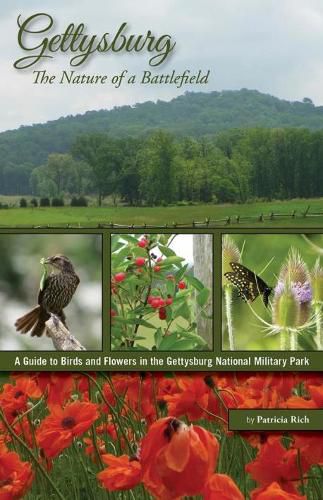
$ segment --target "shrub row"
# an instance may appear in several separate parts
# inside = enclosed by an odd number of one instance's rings
[[[36,198],[30,199],[30,206],[35,207],[51,207],[49,206],[56,207],[61,207],[65,205],[63,198],[52,198],[51,201],[48,197],[44,197],[39,199],[39,203]],[[88,201],[85,197],[81,196],[82,197],[73,197],[70,202],[70,206],[79,207],[83,207],[88,205]],[[24,208],[28,207],[28,202],[25,198],[21,198],[19,204],[20,208]],[[5,207],[0,204],[0,208],[7,208],[7,206]]]

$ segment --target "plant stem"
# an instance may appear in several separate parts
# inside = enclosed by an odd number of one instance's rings
[[[225,308],[227,323],[228,335],[229,343],[229,347],[231,351],[234,351],[235,349],[234,334],[233,330],[232,309],[232,290],[231,286],[227,285],[229,286],[225,286],[224,295],[225,293]]]
[[[322,350],[323,342],[323,334],[322,323],[321,306],[318,302],[315,305],[315,314],[316,330],[316,334],[315,339],[317,347],[318,350]]]
[[[35,466],[41,473],[46,479],[54,491],[57,496],[60,500],[65,500],[65,498],[57,488],[55,484],[47,473],[45,469],[34,454],[29,448],[23,440],[17,435],[8,422],[2,410],[0,410],[0,419],[8,431],[12,438],[18,442],[33,461]]]
[[[280,331],[280,350],[283,351],[287,351],[287,341],[288,331],[284,329]]]
[[[292,351],[296,351],[298,347],[297,337],[297,333],[295,331],[291,331],[290,334],[290,350]]]

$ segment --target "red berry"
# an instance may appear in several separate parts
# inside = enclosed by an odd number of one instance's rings
[[[168,297],[166,300],[166,305],[171,305],[173,302],[173,298],[172,297]]]
[[[117,316],[117,310],[116,312],[113,308],[112,310],[111,308],[110,313],[111,318]]]
[[[114,278],[116,282],[119,282],[117,283],[124,281],[126,277],[126,273],[122,272],[115,274]]]
[[[161,268],[160,266],[156,265],[154,267],[154,272],[160,272]]]
[[[166,279],[173,281],[175,280],[175,279],[174,275],[170,274],[169,273],[166,277]]]
[[[146,261],[144,257],[137,257],[135,260],[135,262],[136,266],[140,267],[144,266]]]
[[[166,319],[167,315],[167,313],[165,307],[161,307],[159,310],[159,319],[164,320]]]
[[[155,298],[153,299],[152,299],[150,304],[152,308],[153,307],[155,309],[159,308],[160,304],[160,298]]]
[[[142,248],[146,248],[149,244],[149,241],[148,240],[143,238],[144,239],[139,240],[138,242],[138,246]]]
[[[166,301],[164,299],[160,299],[159,302],[159,307],[164,307],[166,305]]]
[[[157,262],[162,262],[163,260],[163,259],[161,256],[157,258]]]
[[[180,281],[178,284],[178,288],[182,290],[186,288],[186,285],[184,281]]]

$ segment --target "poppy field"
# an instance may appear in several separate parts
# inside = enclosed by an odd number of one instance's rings
[[[296,432],[278,433],[240,433],[228,431],[228,408],[323,408],[323,375],[307,373],[254,373],[140,374],[78,373],[22,373],[12,375],[2,382],[0,392],[0,499],[38,499],[43,498],[74,499],[137,499],[178,500],[182,498],[217,500],[272,500],[321,499],[323,488],[323,433]]]

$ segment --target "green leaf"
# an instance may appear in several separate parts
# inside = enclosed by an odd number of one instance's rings
[[[113,253],[124,245],[125,244],[120,241],[120,235],[112,235],[111,238],[111,253]]]
[[[175,281],[178,282],[182,279],[185,274],[188,267],[188,264],[186,264],[177,271],[175,275]]]
[[[161,341],[159,346],[159,350],[164,351],[171,350],[173,345],[175,344],[178,339],[176,334],[173,333],[168,336],[164,336]]]
[[[189,274],[187,274],[186,277],[186,281],[190,284],[196,289],[199,291],[202,291],[204,288],[204,286],[202,282],[195,277]]]
[[[145,328],[150,328],[154,329],[157,327],[155,326],[143,319],[135,318],[128,318],[114,317],[114,321],[117,322],[124,324],[139,325],[147,327]]]
[[[185,301],[177,308],[173,311],[173,317],[176,318],[180,316],[187,320],[189,323],[191,314],[190,309],[186,301]]]
[[[167,244],[169,240],[169,239],[174,235],[165,233],[160,235],[159,236],[159,242],[163,245],[167,245]]]
[[[170,294],[172,298],[173,297],[175,293],[175,286],[176,286],[174,281],[172,280],[167,279],[166,282],[166,291],[169,296]]]
[[[172,350],[177,351],[191,351],[197,348],[198,347],[198,343],[192,339],[181,339],[172,344]]]
[[[177,267],[181,267],[180,265],[185,259],[181,257],[177,256],[171,256],[160,262],[159,264],[161,267],[165,267],[173,265],[176,265]]]
[[[148,351],[151,350],[146,347],[139,344],[135,344],[137,345],[130,350],[146,351]]]
[[[203,290],[197,295],[196,300],[198,304],[202,309],[207,302],[210,294],[210,290],[207,288],[203,288]]]
[[[155,331],[154,338],[156,347],[159,348],[161,342],[163,337],[162,336],[162,330],[163,329],[159,328]]]
[[[135,237],[131,235],[127,234],[123,234],[119,237],[121,238],[129,243],[136,244],[138,244],[138,239]]]
[[[165,257],[169,257],[176,256],[176,253],[171,249],[167,247],[162,245],[158,245],[158,247],[161,252]]]
[[[114,272],[115,272],[115,269],[123,263],[125,263],[124,261],[129,254],[130,252],[130,250],[128,246],[126,246],[121,250],[111,255],[111,266]],[[126,261],[127,263],[129,262],[127,261]]]
[[[43,270],[40,282],[40,290],[43,291],[45,283],[46,277],[47,279],[47,274],[48,274],[46,266],[43,264],[42,263],[43,269]]]

